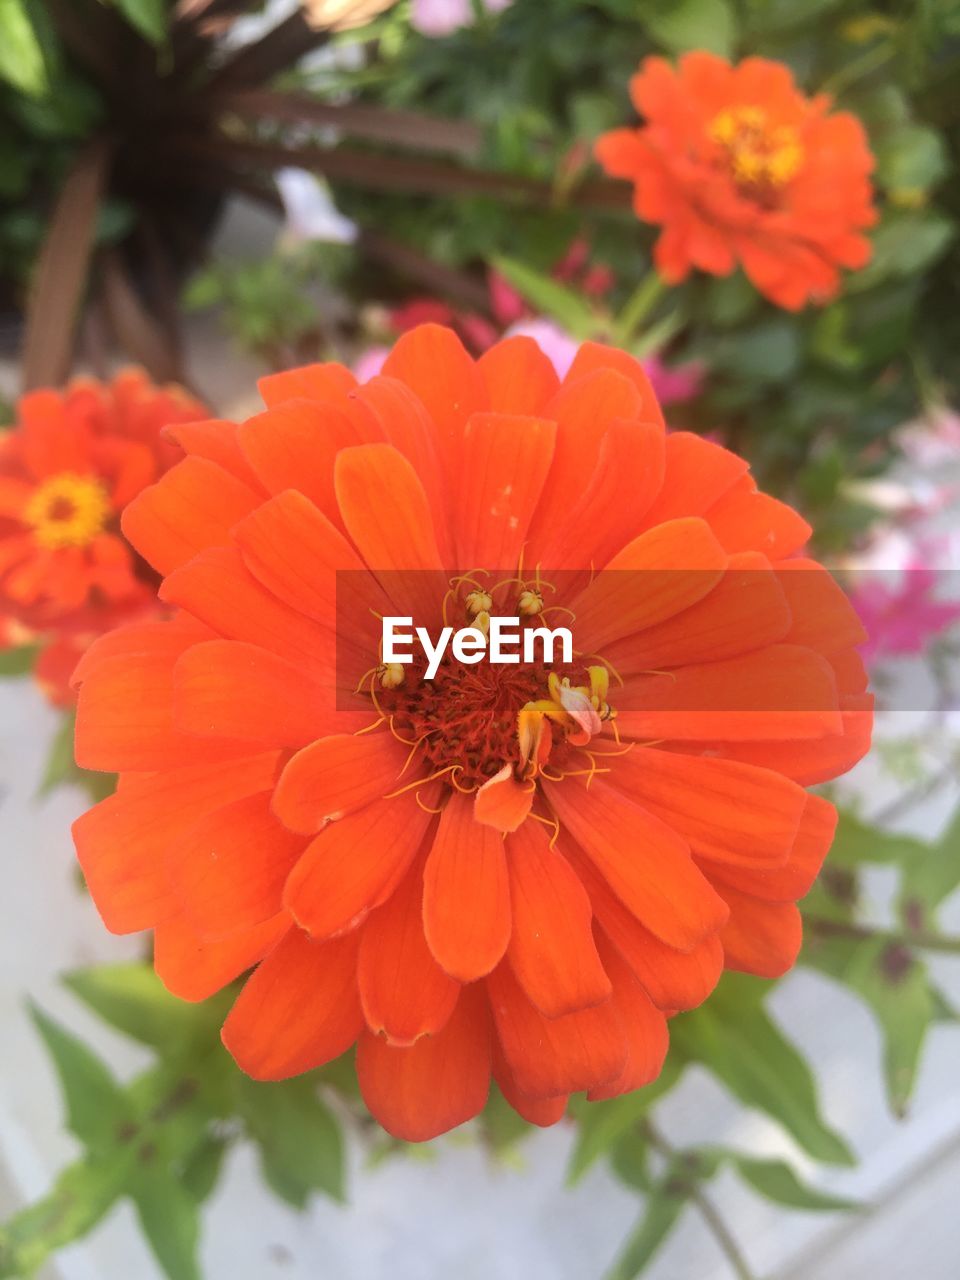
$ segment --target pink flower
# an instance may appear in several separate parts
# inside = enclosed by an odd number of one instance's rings
[[[377,345],[369,348],[356,359],[353,366],[353,372],[360,383],[366,383],[372,378],[380,374],[389,352],[390,347]]]
[[[914,565],[884,576],[876,574],[869,580],[862,583],[851,594],[851,600],[869,636],[861,650],[867,662],[878,657],[917,655],[926,651],[932,640],[960,618],[960,602],[939,600],[935,595],[942,576],[937,569]]]
[[[960,464],[960,413],[943,408],[909,424],[899,432],[899,442],[908,459],[918,466],[928,468]]]
[[[509,328],[504,336],[527,336],[534,339],[553,364],[559,377],[564,378],[569,370],[580,344],[549,318],[528,318],[520,321]]]
[[[474,20],[474,9],[471,0],[412,0],[411,23],[415,29],[425,36],[435,37],[448,35],[460,28],[471,25]],[[483,6],[489,13],[497,13],[508,7],[512,0],[482,0]]]
[[[643,364],[660,404],[678,403],[690,400],[699,395],[702,388],[704,370],[701,364],[693,362],[675,367],[667,367],[656,354],[644,359]]]

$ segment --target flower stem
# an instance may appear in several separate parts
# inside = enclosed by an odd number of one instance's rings
[[[948,954],[960,954],[960,938],[919,931],[906,932],[893,930],[877,929],[851,922],[837,921],[813,915],[804,914],[804,923],[806,928],[823,938],[843,938],[866,941],[882,941],[889,944]]]
[[[738,1280],[756,1280],[739,1245],[711,1200],[710,1200],[695,1177],[690,1179],[686,1187],[690,1200],[699,1211]],[[647,1142],[669,1160],[675,1160],[679,1153],[662,1136],[648,1118],[641,1122],[641,1132]]]
[[[651,271],[639,284],[627,302],[617,318],[614,329],[614,338],[617,346],[627,346],[649,314],[666,291],[666,285],[656,271]]]

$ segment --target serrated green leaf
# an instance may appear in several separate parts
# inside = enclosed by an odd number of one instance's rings
[[[493,258],[493,265],[522,296],[530,304],[540,313],[553,319],[574,338],[588,338],[596,326],[594,314],[589,305],[578,293],[521,262],[500,256]]]
[[[277,1196],[302,1210],[313,1192],[321,1192],[336,1200],[343,1200],[345,1174],[343,1141],[339,1124],[330,1110],[317,1094],[316,1082],[308,1077],[281,1083],[263,1083],[241,1076],[237,1080],[237,1109],[259,1150],[264,1177]]]
[[[728,974],[706,1005],[691,1013],[678,1016],[671,1025],[671,1044],[690,1061],[702,1062],[744,1105],[761,1110],[784,1127],[809,1154],[825,1163],[851,1165],[855,1160],[841,1136],[827,1125],[820,1113],[814,1079],[807,1062],[762,1008],[764,984],[739,974]]]
[[[142,1228],[152,1251],[169,1280],[202,1280],[198,1259],[199,1227],[198,1203],[186,1187],[167,1170],[160,1167],[148,1169],[138,1164],[129,1192],[134,1201]]]
[[[884,1074],[889,1103],[894,1113],[902,1116],[911,1095],[927,1031],[935,1016],[935,1004],[926,966],[906,946],[881,939],[860,941],[842,938],[825,938],[808,947],[803,962],[836,979],[851,989],[868,1004],[882,1031],[884,1042]]]
[[[792,1167],[784,1161],[751,1157],[730,1151],[730,1158],[741,1177],[766,1199],[798,1210],[817,1211],[851,1211],[862,1207],[855,1201],[826,1193],[803,1182]]]
[[[644,1213],[637,1226],[628,1238],[622,1251],[613,1265],[606,1273],[604,1280],[632,1280],[642,1272],[663,1244],[675,1226],[688,1202],[688,1195],[684,1185],[669,1176],[660,1181],[647,1197]]]
[[[48,91],[49,83],[42,47],[24,0],[0,0],[0,80],[5,80],[20,92],[35,98],[41,97]]]
[[[59,1078],[67,1114],[66,1123],[70,1130],[88,1146],[95,1147],[115,1137],[117,1132],[129,1119],[129,1105],[121,1088],[105,1063],[77,1037],[50,1018],[38,1008],[32,1006],[31,1014],[51,1056]]]
[[[644,22],[652,38],[671,52],[680,53],[696,49],[704,49],[724,57],[730,57],[737,38],[735,13],[727,0],[678,0],[670,4],[657,4],[644,15]]]

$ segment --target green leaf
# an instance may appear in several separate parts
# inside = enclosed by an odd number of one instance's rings
[[[298,1208],[304,1208],[312,1192],[321,1192],[338,1201],[343,1201],[345,1172],[343,1141],[339,1125],[327,1105],[319,1098],[315,1081],[308,1077],[282,1083],[266,1083],[239,1076],[237,1080],[237,1106],[250,1136],[258,1146],[265,1180],[279,1197]]]
[[[0,651],[0,677],[9,677],[29,674],[32,670],[40,647],[36,645],[23,645],[17,647]]]
[[[949,168],[946,149],[941,135],[931,127],[915,124],[906,124],[898,127],[880,138],[876,144],[877,174],[878,181],[891,192],[925,192],[942,178]]]
[[[937,845],[926,848],[903,868],[900,897],[901,913],[910,927],[925,927],[928,922],[926,918],[947,898],[960,887],[960,809],[958,809]],[[925,919],[915,919],[920,913]]]
[[[484,1134],[492,1150],[501,1155],[509,1151],[520,1142],[532,1134],[534,1128],[522,1118],[507,1102],[498,1088],[493,1087],[480,1118]]]
[[[888,863],[907,864],[926,857],[930,849],[929,845],[913,837],[885,831],[862,820],[850,813],[841,810],[837,831],[831,850],[830,865],[835,868],[840,866],[852,868],[862,863]]]
[[[493,260],[493,266],[537,311],[555,320],[573,337],[586,338],[594,331],[596,323],[593,311],[587,302],[576,292],[521,262],[497,255]]]
[[[724,57],[730,57],[737,38],[734,12],[727,0],[678,0],[670,4],[659,4],[643,18],[652,38],[672,52],[680,53],[695,49],[704,49]]]
[[[744,1105],[762,1110],[785,1128],[810,1155],[826,1163],[852,1165],[854,1158],[840,1135],[826,1124],[820,1113],[813,1076],[805,1060],[762,1008],[763,984],[739,974],[728,974],[707,1004],[694,1012],[677,1017],[671,1025],[672,1046],[690,1061],[698,1061],[711,1070]]]
[[[769,384],[787,381],[796,370],[801,356],[799,332],[795,323],[782,318],[773,318],[737,331],[717,335],[711,354],[712,363],[718,368],[750,384]]]
[[[151,43],[158,46],[166,42],[169,32],[168,24],[169,16],[167,0],[111,0],[114,6],[135,30]]]
[[[58,1177],[52,1189],[43,1199],[21,1211],[0,1228],[0,1276],[6,1280],[32,1275],[52,1253],[87,1234],[103,1218],[124,1192],[133,1158],[133,1149],[129,1147],[120,1159],[113,1152],[97,1156],[70,1166]]]
[[[804,962],[848,986],[868,1004],[881,1029],[884,1041],[883,1066],[889,1104],[896,1115],[903,1115],[913,1089],[926,1034],[936,1015],[936,1003],[926,967],[906,946],[881,939],[863,941],[841,938],[826,938],[809,945],[804,954]]]
[[[70,1130],[88,1146],[94,1147],[114,1138],[118,1130],[129,1122],[130,1108],[122,1090],[104,1062],[80,1040],[37,1008],[32,1007],[31,1014],[51,1056],[59,1078],[67,1113],[66,1122]]]
[[[75,971],[62,979],[73,992],[109,1024],[135,1040],[169,1054],[201,1029],[208,1028],[211,1040],[216,1039],[216,1029],[219,1024],[221,1009],[186,1003],[171,995],[157,977],[150,965],[144,962],[131,962],[122,964],[101,966]]]
[[[873,236],[873,254],[870,262],[864,269],[850,277],[849,288],[858,293],[889,277],[907,277],[926,270],[944,254],[956,236],[957,226],[950,218],[934,210],[890,210]]]
[[[688,1189],[685,1183],[668,1175],[659,1182],[647,1198],[643,1217],[629,1237],[619,1257],[606,1274],[605,1280],[631,1280],[641,1273],[657,1252],[675,1226],[688,1202]]]
[[[791,1166],[784,1161],[761,1159],[730,1152],[729,1156],[741,1177],[766,1199],[798,1210],[817,1211],[849,1211],[862,1207],[856,1202],[846,1198],[832,1195],[804,1183]]]
[[[636,1131],[638,1123],[655,1103],[678,1083],[685,1065],[670,1054],[658,1079],[643,1089],[607,1101],[592,1103],[577,1098],[572,1102],[571,1109],[577,1120],[577,1135],[566,1173],[567,1186],[576,1185],[597,1160],[610,1152],[628,1134]]]
[[[48,91],[49,83],[42,47],[24,0],[0,0],[0,79],[5,80],[20,92],[35,98],[41,97]]]
[[[219,1180],[228,1146],[227,1140],[214,1134],[206,1136],[189,1158],[182,1172],[180,1180],[183,1186],[198,1204],[202,1204],[212,1193]]]
[[[74,758],[74,741],[75,715],[70,713],[63,716],[48,753],[43,776],[37,793],[41,798],[63,783],[75,780],[78,771]]]
[[[198,1259],[199,1219],[197,1199],[169,1171],[158,1166],[151,1169],[138,1168],[130,1192],[135,1204],[140,1222],[150,1247],[169,1280],[202,1280]]]

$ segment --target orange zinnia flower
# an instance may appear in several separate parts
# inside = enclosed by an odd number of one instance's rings
[[[803,787],[845,771],[867,748],[872,713],[854,648],[864,633],[827,572],[796,555],[811,530],[790,508],[758,492],[740,458],[690,433],[667,434],[641,365],[621,352],[586,343],[563,383],[532,339],[507,339],[474,362],[451,331],[428,325],[401,338],[380,376],[362,386],[340,365],[318,365],[266,378],[260,386],[268,409],[238,426],[180,436],[189,456],[126,509],[123,525],[129,539],[165,578],[160,597],[181,611],[173,621],[121,630],[99,641],[81,661],[76,751],[83,767],[123,772],[117,794],[78,819],[74,835],[91,894],[112,931],[155,929],[155,967],[172,992],[199,1001],[255,965],[224,1026],[224,1042],[245,1072],[278,1080],[323,1064],[356,1044],[359,1083],[372,1114],[397,1137],[424,1140],[469,1119],[485,1105],[491,1074],[519,1114],[541,1125],[558,1120],[572,1091],[606,1099],[656,1077],[667,1047],[667,1015],[700,1004],[727,966],[769,976],[787,970],[801,942],[796,900],[810,887],[833,836],[834,809]],[[490,613],[571,626],[578,650],[567,664],[463,665],[445,658],[436,673],[380,660],[381,614],[486,628]]]
[[[601,136],[596,145],[597,158],[609,174],[634,182],[636,215],[663,228],[655,249],[656,266],[668,283],[680,282],[694,266],[715,275],[730,275],[738,261],[756,288],[781,307],[796,311],[808,301],[823,302],[837,294],[840,268],[860,269],[870,260],[871,245],[861,232],[876,222],[870,177],[874,162],[861,122],[849,112],[829,113],[830,99],[823,94],[807,99],[796,88],[790,70],[781,63],[752,56],[735,66],[712,54],[698,50],[682,57],[676,70],[661,57],[648,57],[631,83],[631,97],[646,122],[642,128],[616,130]]]
[[[50,642],[38,661],[37,676],[55,702],[69,700],[69,674],[82,652],[96,635],[156,604],[156,577],[132,550],[118,529],[120,513],[127,503],[183,455],[180,447],[160,434],[165,425],[194,420],[205,411],[200,404],[177,387],[157,388],[141,370],[126,370],[107,384],[85,379],[75,381],[64,391],[45,389],[23,396],[17,406],[17,425],[0,438],[0,609],[14,624],[4,643],[38,636]]]

